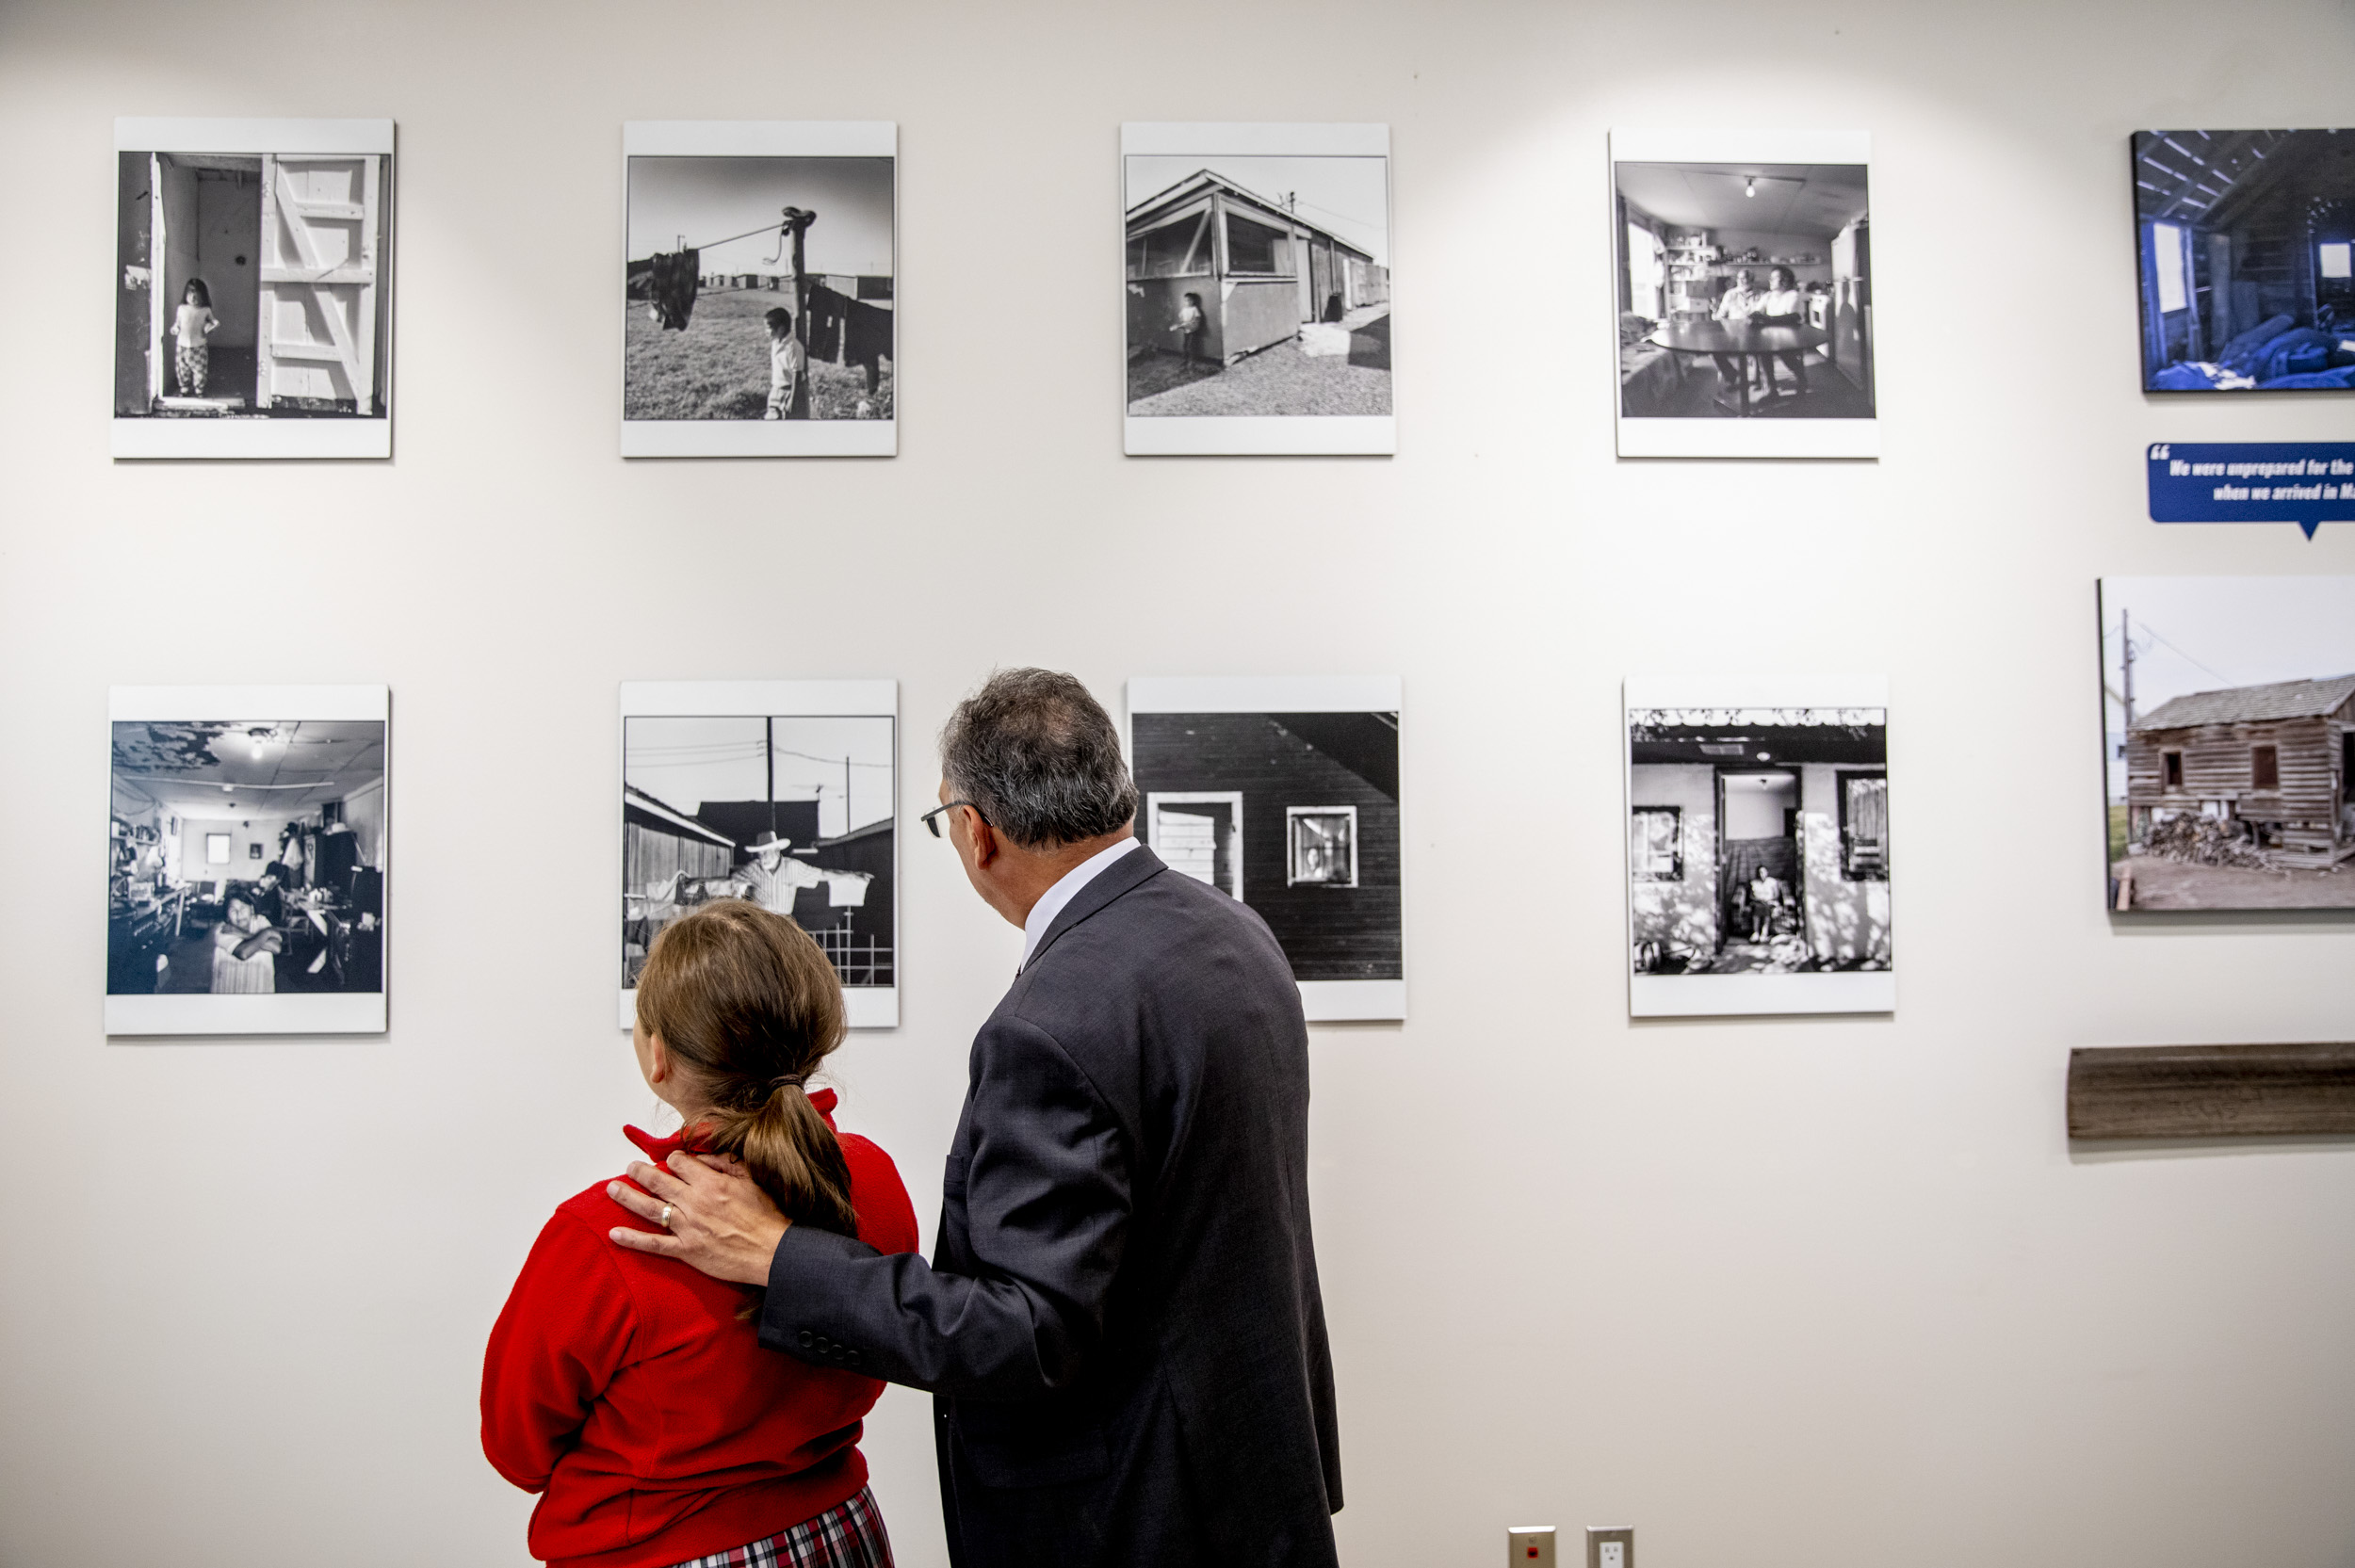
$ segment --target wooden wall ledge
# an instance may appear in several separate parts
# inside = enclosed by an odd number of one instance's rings
[[[2307,1043],[2071,1049],[2066,1106],[2069,1136],[2076,1140],[2242,1137],[2355,1133],[2355,1043]]]

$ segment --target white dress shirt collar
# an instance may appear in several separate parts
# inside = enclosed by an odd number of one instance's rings
[[[1057,916],[1088,883],[1128,853],[1141,847],[1133,835],[1112,846],[1078,865],[1057,881],[1034,904],[1024,924],[1024,946],[1020,968],[1027,968],[1043,937]]]

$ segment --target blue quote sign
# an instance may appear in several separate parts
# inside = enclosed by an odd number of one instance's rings
[[[2150,515],[2158,523],[2296,523],[2311,540],[2319,523],[2355,521],[2355,443],[2155,444],[2148,448]]]

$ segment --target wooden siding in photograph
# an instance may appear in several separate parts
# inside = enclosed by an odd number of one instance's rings
[[[1244,795],[1242,846],[1243,901],[1266,919],[1300,980],[1403,978],[1400,816],[1396,800],[1284,726],[1282,714],[1138,714],[1132,719],[1133,764],[1139,792],[1236,790]],[[1287,807],[1356,805],[1358,824],[1358,887],[1287,886]]]
[[[2071,1052],[2067,1091],[2068,1136],[2081,1140],[2315,1135],[2355,1133],[2355,1043],[2302,1043],[2075,1049]]]
[[[2233,800],[2236,814],[2246,820],[2329,824],[2338,812],[2342,726],[2329,719],[2315,718],[2136,731],[2128,740],[2128,802],[2131,806],[2196,808],[2201,800]],[[2253,788],[2253,750],[2265,744],[2278,749],[2280,788],[2260,793]],[[2164,788],[2163,753],[2177,751],[2184,754],[2182,788]]]

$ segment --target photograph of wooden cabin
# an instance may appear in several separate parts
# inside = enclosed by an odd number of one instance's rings
[[[2355,576],[2110,578],[2102,583],[2111,908],[2120,911],[2355,907]]]
[[[1885,707],[1846,705],[1638,705],[1632,696],[1628,710],[1630,910],[1633,974],[1648,977],[1797,976],[1892,971],[1891,856]]]
[[[896,399],[896,132],[890,123],[632,122],[625,127],[625,218],[623,447],[625,456],[890,455]]]
[[[666,925],[700,905],[723,897],[748,899],[792,919],[819,941],[846,990],[854,1026],[886,1026],[897,1019],[895,719],[887,715],[692,715],[639,713],[623,717],[621,985],[626,1009],[634,1008],[634,985],[655,938]]]
[[[114,401],[118,456],[376,456],[388,454],[391,126],[381,121],[382,153],[305,150],[303,121],[284,122],[284,145],[272,150],[204,151],[203,121],[179,122],[122,121],[117,139],[148,139],[134,129],[182,126],[196,143],[119,148]],[[244,428],[222,434],[139,429],[139,423],[192,421],[259,427],[274,422],[369,422],[368,430],[340,438],[315,428],[272,441],[268,429]]]
[[[2152,392],[2331,391],[2355,387],[2355,130],[2138,131],[2131,142],[2137,223],[2144,387]]]
[[[1153,711],[1160,682],[1130,682],[1129,755],[1140,800],[1137,834],[1177,871],[1238,898],[1261,915],[1282,946],[1314,1018],[1400,1016],[1378,1009],[1403,1005],[1398,719],[1397,711]]]
[[[1868,170],[1866,164],[1621,161],[1614,162],[1621,415],[1648,419],[1869,419],[1875,416]]]
[[[181,688],[118,688],[113,695],[106,985],[109,1033],[374,1032],[383,1028],[388,712],[383,687]]]
[[[1177,155],[1130,154],[1124,157],[1127,251],[1128,412],[1132,416],[1245,416],[1386,415],[1391,412],[1388,160],[1385,156]]]

